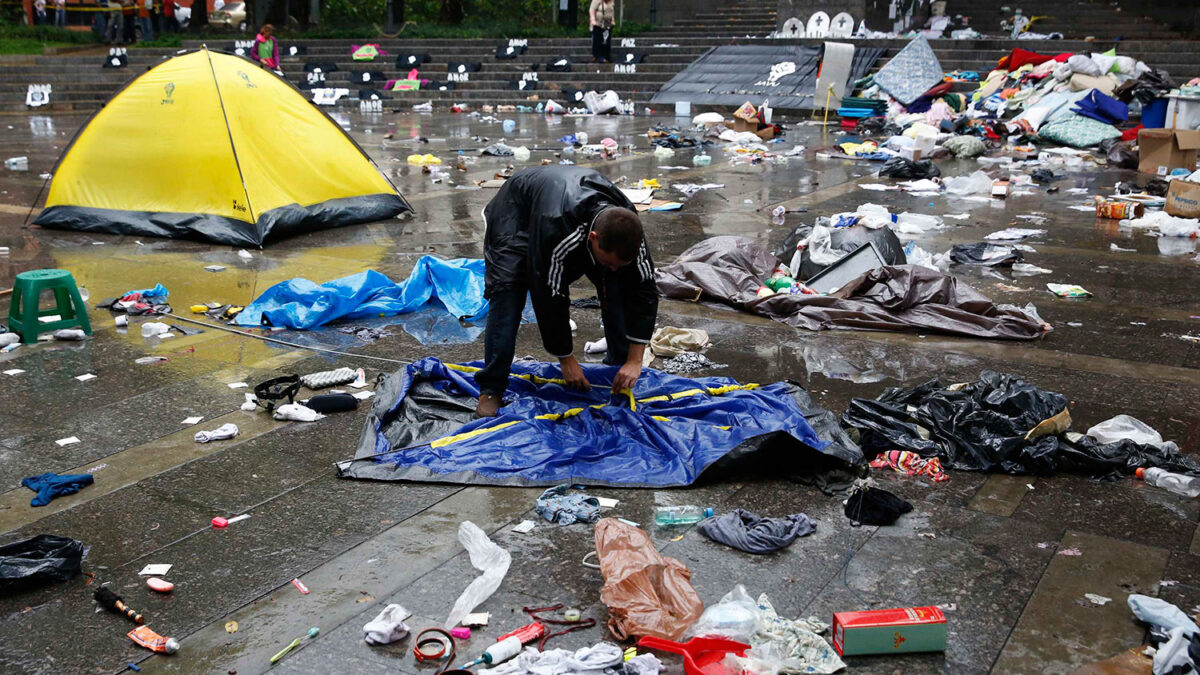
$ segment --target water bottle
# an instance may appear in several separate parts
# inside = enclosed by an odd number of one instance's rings
[[[655,523],[659,526],[684,525],[696,523],[713,516],[714,512],[712,508],[708,508],[691,505],[667,506],[655,507],[654,512]]]
[[[512,133],[515,129],[515,120],[509,119],[505,119],[502,124],[503,130],[506,133]]]
[[[1200,496],[1200,478],[1173,473],[1160,468],[1138,468],[1135,472],[1136,476],[1149,484],[1189,498]]]

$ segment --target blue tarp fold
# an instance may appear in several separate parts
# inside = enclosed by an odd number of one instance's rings
[[[424,256],[417,261],[410,276],[397,284],[381,273],[371,270],[319,284],[302,278],[292,279],[272,286],[237,316],[236,323],[242,326],[268,325],[303,330],[312,329],[337,320],[350,320],[371,316],[403,314],[416,311],[436,301],[441,303],[451,315],[457,318],[477,319],[487,314],[488,303],[484,296],[484,261],[480,259],[462,259],[446,260],[431,256]]]
[[[813,468],[828,458],[848,464],[862,460],[857,447],[843,436],[833,441],[819,437],[805,415],[828,414],[818,409],[802,410],[801,401],[812,403],[796,384],[779,382],[746,389],[729,387],[739,383],[729,378],[688,378],[646,369],[633,392],[638,406],[631,411],[628,397],[611,397],[608,388],[618,367],[584,365],[585,373],[594,386],[590,393],[572,391],[557,383],[538,383],[537,378],[561,378],[557,364],[515,362],[500,417],[473,421],[470,415],[479,392],[470,371],[481,363],[464,364],[467,370],[453,368],[435,358],[425,358],[392,375],[379,392],[362,436],[356,458],[339,464],[340,475],[352,478],[516,485],[556,485],[565,483],[655,487],[686,486],[719,461],[745,456],[769,438],[786,437],[784,458]]]

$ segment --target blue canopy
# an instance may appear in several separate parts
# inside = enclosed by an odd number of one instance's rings
[[[349,320],[371,316],[403,314],[416,311],[437,300],[456,318],[477,319],[487,314],[488,302],[484,297],[484,261],[480,259],[462,259],[446,260],[432,256],[423,256],[416,263],[410,276],[400,283],[393,282],[384,274],[371,270],[319,284],[300,277],[271,286],[236,317],[236,324],[243,326],[256,326],[267,325],[304,330],[315,328],[336,320]]]
[[[857,447],[844,436],[832,415],[813,406],[801,387],[792,383],[740,384],[729,378],[688,378],[646,369],[633,392],[634,405],[627,396],[610,396],[610,385],[618,367],[584,365],[584,371],[594,387],[587,393],[565,389],[557,364],[514,362],[505,401],[498,418],[470,420],[479,391],[472,376],[482,363],[450,364],[428,357],[391,376],[381,388],[362,435],[356,458],[339,464],[340,476],[353,478],[517,485],[582,484],[655,487],[686,486],[721,460],[744,458],[770,439],[787,441],[776,446],[782,462],[814,467],[829,459],[844,466],[863,459]],[[825,417],[823,439],[811,426],[805,415]]]

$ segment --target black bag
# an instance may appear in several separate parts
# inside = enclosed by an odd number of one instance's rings
[[[413,68],[418,68],[423,64],[431,61],[431,56],[428,54],[421,54],[398,54],[396,60],[396,67],[407,71]]]
[[[349,411],[357,409],[358,401],[352,394],[341,393],[343,394],[330,394],[314,396],[305,403],[307,407],[319,413],[325,414]]]
[[[80,573],[84,546],[82,542],[70,538],[53,535],[44,534],[0,547],[0,595],[6,595],[38,587],[52,582],[65,581]]]
[[[569,58],[565,56],[560,57],[557,57],[548,62],[546,66],[547,71],[554,72],[572,72],[572,63]]]
[[[937,177],[941,175],[940,170],[929,160],[912,161],[900,156],[896,156],[886,161],[878,173],[879,177],[888,177],[911,180]]]

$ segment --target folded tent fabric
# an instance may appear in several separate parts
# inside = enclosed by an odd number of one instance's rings
[[[346,478],[524,486],[573,484],[654,487],[687,486],[709,471],[716,477],[742,463],[770,468],[778,476],[862,463],[862,455],[828,412],[817,407],[800,386],[786,381],[763,385],[740,384],[729,378],[689,378],[646,369],[632,393],[636,409],[625,395],[612,396],[607,386],[618,371],[616,367],[583,365],[593,390],[584,393],[564,388],[558,365],[515,361],[504,404],[498,418],[472,419],[478,391],[473,375],[480,364],[448,364],[429,356],[389,376],[377,393],[375,405],[365,424],[355,458],[338,464],[339,475]]]
[[[445,260],[431,256],[422,256],[414,266],[413,271],[406,280],[396,283],[377,271],[371,270],[319,284],[300,278],[282,282],[268,289],[238,315],[236,321],[241,326],[268,325],[303,330],[315,328],[335,320],[414,312],[438,300],[455,318],[478,318],[487,313],[488,303],[483,296],[484,261],[479,259],[463,259]]]
[[[672,263],[655,270],[659,292],[664,297],[689,300],[715,299],[796,327],[817,330],[837,328],[902,331],[924,331],[1002,339],[1036,339],[1044,334],[1043,322],[1012,306],[999,306],[966,284],[929,268],[908,265],[886,266],[864,274],[830,295],[775,294],[759,299],[756,291],[780,263],[776,257],[760,245],[744,237],[721,236],[704,240],[685,251]]]

